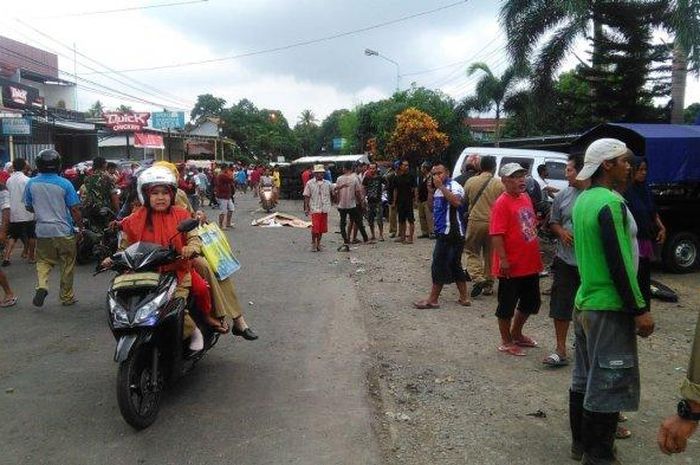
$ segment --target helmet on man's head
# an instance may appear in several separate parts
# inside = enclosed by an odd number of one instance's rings
[[[161,166],[155,166],[146,169],[138,176],[137,183],[137,192],[139,200],[141,204],[148,207],[147,199],[151,188],[158,186],[166,186],[170,190],[172,203],[174,203],[174,200],[177,189],[177,182],[176,178],[169,169]]]
[[[45,173],[50,172],[55,173],[59,173],[61,168],[62,162],[60,155],[56,150],[50,149],[47,149],[40,151],[36,158],[36,164],[37,168],[40,173]]]

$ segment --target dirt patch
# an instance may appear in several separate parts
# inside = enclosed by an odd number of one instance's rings
[[[506,356],[496,351],[499,339],[494,313],[496,296],[476,298],[470,308],[459,307],[454,286],[445,289],[438,310],[415,310],[410,303],[426,296],[430,285],[430,267],[433,241],[419,239],[414,245],[405,245],[387,242],[353,248],[350,253],[337,253],[332,260],[345,269],[358,288],[371,345],[372,365],[368,371],[368,384],[376,412],[374,425],[381,442],[384,462],[388,464],[555,464],[569,463],[568,396],[571,368],[547,369],[540,362],[554,346],[553,325],[548,317],[549,299],[544,295],[542,310],[526,325],[526,333],[540,342],[540,348],[529,349],[526,357]],[[685,455],[669,458],[662,456],[655,444],[657,428],[662,418],[675,410],[678,385],[685,373],[698,307],[698,274],[681,276],[656,273],[655,278],[679,292],[680,302],[676,304],[653,302],[657,331],[649,340],[640,340],[642,380],[642,402],[640,411],[628,414],[632,438],[617,443],[623,463],[648,464],[668,463],[679,464],[696,463],[700,452],[700,437],[696,436]],[[546,277],[541,280],[541,289],[549,288],[551,281]],[[331,235],[328,246],[339,243],[338,238]]]

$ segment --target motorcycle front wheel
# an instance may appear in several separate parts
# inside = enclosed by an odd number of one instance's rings
[[[119,364],[117,379],[117,398],[120,411],[125,421],[135,429],[140,430],[147,428],[156,420],[160,406],[161,384],[159,380],[153,380],[152,365],[152,351],[149,346],[138,346],[128,359]]]

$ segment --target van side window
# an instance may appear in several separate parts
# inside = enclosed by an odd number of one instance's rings
[[[566,180],[565,172],[566,168],[566,163],[558,161],[546,161],[545,165],[547,169],[548,179],[555,180]]]
[[[501,167],[509,163],[517,163],[519,164],[528,171],[528,174],[531,174],[533,168],[534,162],[534,158],[518,157],[502,157],[500,164],[498,168],[499,175]]]

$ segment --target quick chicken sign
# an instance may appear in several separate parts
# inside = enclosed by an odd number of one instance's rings
[[[106,112],[104,115],[107,127],[116,132],[139,132],[145,127],[146,127],[151,114],[147,112]]]

